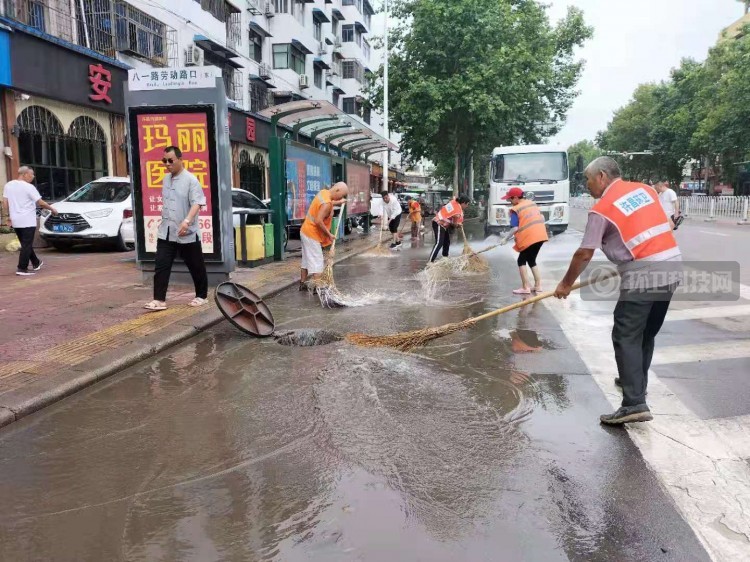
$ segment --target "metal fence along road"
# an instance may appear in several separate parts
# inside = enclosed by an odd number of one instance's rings
[[[744,224],[748,222],[750,208],[750,197],[746,196],[683,196],[678,198],[681,212],[685,217],[697,217],[709,219],[724,218],[736,219]],[[591,209],[596,201],[592,197],[572,197],[570,203],[572,208]]]

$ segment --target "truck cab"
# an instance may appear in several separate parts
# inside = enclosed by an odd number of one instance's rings
[[[532,200],[537,204],[546,221],[548,230],[554,235],[566,231],[569,220],[569,207],[570,187],[567,151],[556,145],[521,145],[495,148],[492,153],[489,172],[489,192],[485,230],[486,235],[499,233],[510,228],[510,202],[502,199],[511,187],[519,187],[524,190],[525,198]]]

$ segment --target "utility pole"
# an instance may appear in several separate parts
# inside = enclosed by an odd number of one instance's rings
[[[388,98],[389,78],[388,74],[389,62],[389,54],[388,19],[389,15],[388,10],[388,0],[384,0],[384,14],[385,12],[384,25],[385,29],[384,36],[384,71],[383,75],[384,81],[384,136],[389,142],[389,111]],[[383,154],[383,191],[388,191],[389,169],[389,155],[390,151],[387,147]]]

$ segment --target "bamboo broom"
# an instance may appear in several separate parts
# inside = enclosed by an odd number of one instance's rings
[[[389,249],[385,247],[382,239],[384,230],[383,226],[384,226],[385,213],[384,211],[382,217],[381,215],[380,233],[378,245],[370,250],[362,254],[367,256],[386,257],[393,257],[393,253]]]
[[[441,326],[388,335],[378,336],[359,333],[351,333],[344,336],[347,342],[364,347],[388,347],[406,352],[421,347],[434,340],[459,331],[472,327],[479,322],[511,311],[545,299],[554,296],[554,291],[548,291],[537,295],[533,297],[461,322],[452,323]],[[617,275],[617,271],[613,271],[597,278],[575,283],[570,290],[578,290],[582,288],[613,277]]]
[[[333,241],[331,247],[326,257],[326,264],[324,270],[320,275],[316,281],[316,285],[320,287],[330,287],[335,286],[333,274],[333,260],[335,256],[335,247],[338,236],[336,236]],[[338,222],[337,221],[335,232],[338,233],[345,210],[346,202],[344,202],[341,206]]]
[[[489,264],[485,258],[478,255],[471,247],[468,242],[463,226],[463,225],[460,226],[464,244],[463,254],[459,270],[477,273],[489,271]]]

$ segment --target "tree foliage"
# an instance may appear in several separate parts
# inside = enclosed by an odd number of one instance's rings
[[[582,70],[582,62],[576,59],[574,51],[591,35],[580,10],[573,7],[555,27],[550,24],[545,6],[536,0],[395,0],[392,14],[397,23],[390,32],[389,81],[390,123],[402,136],[401,149],[408,159],[416,160],[425,157],[437,163],[442,170],[447,162],[468,162],[472,155],[487,152],[494,146],[541,141],[558,131],[576,95],[575,87]],[[371,91],[371,102],[382,109],[382,80],[378,80]]]
[[[622,160],[624,174],[634,179],[654,179],[664,176],[678,183],[682,178],[682,170],[687,162],[693,161],[721,168],[724,179],[733,179],[736,170],[734,163],[750,160],[750,34],[737,39],[722,42],[710,51],[706,61],[702,63],[687,59],[671,73],[670,79],[660,84],[645,84],[638,87],[629,103],[617,111],[606,129],[597,135],[597,143],[604,151],[627,152],[653,150],[654,156],[637,156]]]

